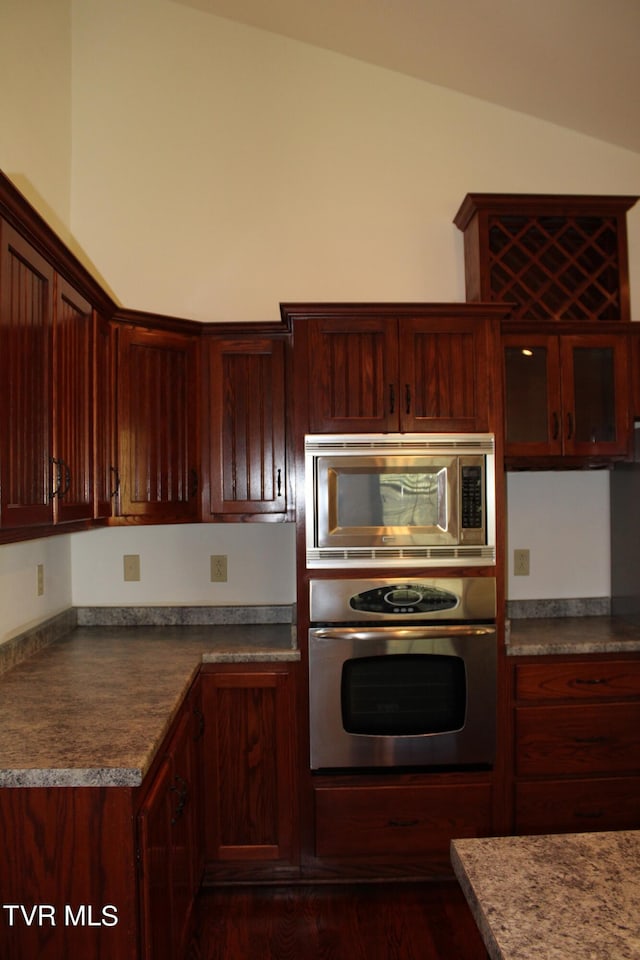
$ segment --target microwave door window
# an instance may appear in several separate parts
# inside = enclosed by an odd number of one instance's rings
[[[436,473],[415,472],[401,473],[385,473],[379,476],[379,485],[383,525],[390,527],[406,526],[411,527],[438,527],[446,530],[446,472],[441,470]]]
[[[331,472],[329,479],[329,527],[332,534],[344,531],[358,531],[375,532],[383,527],[392,529],[397,528],[447,530],[447,470],[443,468],[436,471],[415,470],[406,472],[345,470]]]

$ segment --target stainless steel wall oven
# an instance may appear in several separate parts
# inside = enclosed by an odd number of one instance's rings
[[[458,767],[493,763],[496,729],[496,586],[494,577],[428,578],[413,574],[406,579],[319,579],[310,581],[309,669],[311,766],[312,770],[399,767]]]

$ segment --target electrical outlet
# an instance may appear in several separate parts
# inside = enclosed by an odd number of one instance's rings
[[[227,555],[210,555],[210,576],[211,582],[227,582]]]
[[[123,555],[123,561],[124,581],[140,581],[140,555]]]
[[[528,576],[530,573],[530,553],[529,549],[514,549],[514,576]]]
[[[44,580],[44,564],[41,563],[37,565],[37,596],[39,597],[43,596],[45,591]]]

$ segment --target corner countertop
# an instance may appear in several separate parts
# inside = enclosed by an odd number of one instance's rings
[[[293,661],[300,659],[292,640],[292,624],[274,624],[138,627],[80,627],[21,662],[0,677],[0,787],[41,786],[137,786],[141,783],[201,663],[222,662]]]
[[[454,840],[451,846],[451,858],[456,875],[477,923],[491,960],[637,960],[640,956],[640,831]]]
[[[517,656],[600,653],[631,653],[640,651],[640,623],[630,618],[607,616],[554,617],[519,619],[512,619],[507,622],[506,637],[506,651],[508,656]]]

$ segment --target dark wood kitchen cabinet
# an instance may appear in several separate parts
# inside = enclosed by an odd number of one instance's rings
[[[507,314],[504,308],[462,304],[394,304],[321,305],[282,305],[283,315],[294,322],[294,366],[297,378],[296,399],[300,401],[304,428],[312,432],[471,432],[495,429],[495,412],[499,405],[498,322]]]
[[[119,475],[116,467],[115,440],[116,421],[115,416],[115,391],[116,387],[114,338],[109,320],[96,311],[94,315],[94,349],[93,353],[94,401],[92,408],[93,419],[94,453],[94,516],[98,519],[109,518],[117,508],[119,489]]]
[[[0,887],[7,902],[22,905],[31,923],[17,909],[14,924],[8,923],[6,910],[0,924],[0,957],[63,960],[76,956],[88,960],[182,960],[185,950],[202,869],[199,767],[201,761],[202,725],[196,679],[141,786],[18,787],[0,789],[0,841],[4,855],[0,859]],[[37,906],[44,905],[39,916]]]
[[[513,825],[516,833],[578,832],[591,830],[634,829],[640,825],[640,656],[613,655],[517,657],[511,666],[513,705]]]
[[[50,525],[91,520],[94,514],[93,495],[93,311],[90,302],[62,276],[8,223],[1,224],[0,297],[1,372],[0,404],[2,411],[2,528],[39,527],[42,533]]]
[[[208,465],[209,487],[207,514],[214,519],[285,519],[292,506],[288,490],[289,474],[287,467],[285,386],[286,346],[283,337],[250,335],[226,337],[211,336],[203,343],[207,362],[204,379],[205,384],[203,437]]]
[[[631,439],[629,339],[625,329],[601,333],[582,332],[559,334],[527,331],[505,333],[503,340],[505,372],[505,451],[508,463],[516,462],[520,458],[552,458],[577,462],[627,456]]]
[[[0,221],[1,256],[0,265],[0,414],[2,425],[2,443],[0,460],[1,524],[3,528],[17,528],[53,523],[52,372],[52,350],[54,269],[9,223]]]
[[[53,468],[54,518],[56,522],[92,519],[94,514],[93,385],[93,314],[91,304],[63,278],[56,274],[53,337],[54,370],[53,377]]]
[[[493,833],[492,773],[434,773],[427,774],[407,774],[390,777],[372,775],[319,777],[313,783],[315,822],[315,860],[309,868],[312,873],[315,863],[323,875],[372,877],[415,876],[444,876],[450,873],[450,842],[453,838],[487,836]]]
[[[267,662],[248,664],[204,664],[201,673],[204,722],[204,821],[207,881],[230,879],[288,878],[299,873],[298,806],[297,780],[294,766],[296,751],[296,664],[288,662]]]
[[[198,707],[198,689],[194,688],[187,699],[156,774],[138,813],[138,827],[141,879],[142,950],[141,957],[145,960],[172,960],[184,956],[191,929],[193,904],[200,885],[203,863],[202,857],[200,771],[202,760],[200,714]]]
[[[473,193],[466,196],[454,219],[455,223],[464,234],[466,297],[468,301],[501,302],[511,306],[513,320],[523,322],[533,329],[539,322],[554,321],[611,323],[630,320],[628,257],[626,214],[639,198],[631,196],[597,196]]]
[[[117,467],[119,478],[119,515],[129,521],[158,523],[197,520],[199,515],[199,471],[197,389],[197,363],[198,341],[193,334],[125,323],[116,326],[117,350]]]

